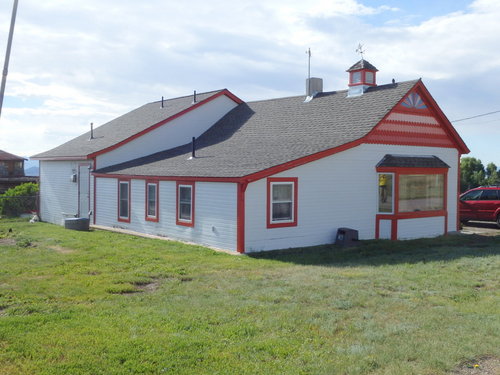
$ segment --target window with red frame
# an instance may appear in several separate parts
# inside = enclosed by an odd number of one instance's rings
[[[269,228],[278,227],[293,226],[297,226],[297,178],[269,178],[268,181],[268,209],[267,207],[268,215],[267,223]]]
[[[158,221],[158,182],[146,182],[146,220],[153,221]]]
[[[121,221],[130,221],[130,185],[129,181],[119,181],[118,196],[118,219]]]
[[[194,226],[194,183],[177,182],[177,224],[187,226]]]

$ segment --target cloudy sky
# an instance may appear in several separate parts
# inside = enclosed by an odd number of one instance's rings
[[[379,69],[378,84],[421,78],[451,121],[500,110],[500,1],[496,0],[241,0],[193,0],[186,2],[175,0],[74,0],[19,0],[19,4],[5,97],[0,122],[0,149],[25,157],[50,149],[88,130],[91,122],[100,125],[147,102],[199,92],[227,88],[245,101],[303,94],[307,72],[307,47],[312,49],[312,75],[323,78],[326,91],[347,88],[347,69],[360,58],[355,51],[360,41],[366,48],[365,58]],[[454,123],[475,158],[500,165],[500,112]],[[13,1],[1,0],[0,5],[0,61],[3,67]]]

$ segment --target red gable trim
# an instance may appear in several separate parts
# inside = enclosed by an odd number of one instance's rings
[[[148,128],[141,131],[113,145],[103,149],[87,155],[87,158],[90,158],[98,156],[113,150],[120,147],[125,144],[157,128],[198,108],[209,102],[214,100],[224,95],[238,104],[244,103],[243,101],[237,97],[228,90],[225,89],[220,92],[211,96],[172,116],[153,125]]]
[[[439,107],[421,80],[419,80],[408,92],[384,117],[368,134],[364,137],[367,143],[393,144],[422,146],[456,148],[461,154],[470,152],[469,150],[448,119]],[[435,118],[446,135],[430,134],[426,134],[425,129],[426,125],[421,123],[415,124],[415,129],[420,128],[421,132],[389,132],[384,130],[384,124],[393,121],[389,120],[390,115],[395,113],[428,116],[429,114]],[[401,105],[410,93],[417,93],[423,100],[426,105],[425,109],[421,110],[405,108]]]

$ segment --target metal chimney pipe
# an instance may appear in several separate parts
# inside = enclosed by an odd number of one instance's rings
[[[196,103],[197,101],[196,94],[196,90],[194,90],[193,101],[193,103]]]
[[[196,141],[195,137],[192,137],[192,153],[191,158],[195,158],[196,157],[195,154],[196,148],[196,144],[195,140]]]
[[[91,133],[90,131],[90,136],[89,140],[90,140],[94,139],[93,130],[93,123],[90,123]]]

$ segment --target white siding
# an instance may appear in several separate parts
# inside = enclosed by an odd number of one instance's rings
[[[245,200],[245,252],[324,244],[333,242],[338,227],[348,227],[358,230],[360,239],[371,239],[375,237],[376,217],[378,190],[376,165],[386,154],[413,155],[435,155],[450,166],[448,177],[448,231],[456,231],[457,174],[458,153],[456,149],[425,147],[364,144],[345,151],[277,174],[271,177],[298,177],[298,222],[296,227],[274,228],[270,229],[266,228],[266,179],[250,183],[246,191]],[[439,229],[441,235],[444,231],[444,224]],[[410,230],[404,235],[412,235]],[[421,233],[419,228],[415,233]],[[434,229],[432,235],[436,234]]]
[[[83,161],[40,161],[40,214],[41,220],[52,223],[62,225],[65,217],[74,216],[78,214],[78,182],[72,182],[70,176],[78,173],[78,164],[89,161],[81,160]]]
[[[380,220],[379,233],[379,238],[382,239],[391,239],[391,224],[392,224],[391,220]]]
[[[123,228],[143,233],[152,234],[228,250],[236,251],[236,239],[237,193],[236,184],[232,183],[202,182],[195,182],[195,198],[194,227],[181,226],[176,224],[176,181],[159,181],[159,222],[145,221],[145,180],[131,179],[131,207],[130,212],[131,218],[130,223],[121,222],[117,221],[117,179],[107,178],[97,178],[97,195],[96,224],[110,227]]]
[[[224,95],[215,99],[133,140],[125,144],[118,148],[97,157],[97,168],[101,168],[152,154],[156,152],[162,151],[191,142],[192,137],[198,137],[211,127],[217,121],[232,109],[238,105],[235,102]]]
[[[444,217],[431,217],[429,218],[407,219],[402,220],[398,220],[398,239],[410,239],[426,237],[433,237],[438,236],[443,234],[444,222]]]

